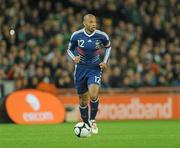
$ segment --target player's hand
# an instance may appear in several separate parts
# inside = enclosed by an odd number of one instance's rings
[[[103,62],[102,61],[99,65],[101,69],[106,69],[107,68],[107,64]]]
[[[74,61],[76,64],[80,62],[80,55],[78,56],[76,56],[74,60]]]

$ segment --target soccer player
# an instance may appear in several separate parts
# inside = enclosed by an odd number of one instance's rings
[[[70,40],[67,51],[68,54],[72,59],[75,63],[74,80],[76,89],[79,96],[79,107],[82,120],[90,126],[93,134],[98,134],[98,128],[95,119],[98,110],[99,100],[98,96],[101,79],[102,71],[107,67],[107,63],[111,50],[111,44],[108,36],[106,33],[96,29],[96,18],[93,14],[88,14],[84,16],[83,21],[84,28],[74,32],[71,37]],[[105,50],[103,60],[101,60],[100,53],[100,49],[102,49],[102,48]],[[90,95],[90,116],[89,118],[88,107],[88,98]]]

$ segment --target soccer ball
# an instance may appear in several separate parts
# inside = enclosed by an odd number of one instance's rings
[[[91,136],[91,130],[89,126],[85,123],[84,122],[81,122],[77,123],[74,127],[74,132],[77,137],[83,137],[83,138]]]

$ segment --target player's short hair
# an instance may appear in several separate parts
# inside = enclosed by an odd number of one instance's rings
[[[83,17],[83,21],[84,21],[89,18],[91,17],[95,17],[96,19],[96,16],[92,14],[87,14]]]

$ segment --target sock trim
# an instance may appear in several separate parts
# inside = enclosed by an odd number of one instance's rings
[[[79,105],[79,108],[83,109],[87,108],[87,104],[86,106],[83,106]]]
[[[91,99],[90,101],[93,103],[95,103],[99,101],[99,96],[95,101]]]

